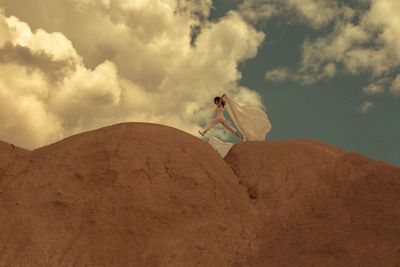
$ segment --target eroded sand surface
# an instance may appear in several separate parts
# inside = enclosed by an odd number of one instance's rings
[[[323,143],[306,140],[292,141],[248,142],[235,145],[224,161],[206,142],[170,127],[140,123],[125,123],[80,134],[31,152],[0,142],[0,266],[394,266],[400,262],[400,168],[332,147]]]

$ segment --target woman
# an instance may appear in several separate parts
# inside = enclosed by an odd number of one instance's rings
[[[221,124],[228,130],[238,137],[242,140],[242,135],[227,122],[225,118],[223,113],[224,113],[225,102],[224,100],[225,94],[220,97],[218,96],[214,98],[214,103],[216,107],[215,108],[216,118],[210,122],[209,123],[205,130],[201,131],[198,131],[200,135],[204,136],[205,135],[206,135],[208,131],[214,127],[219,124]]]

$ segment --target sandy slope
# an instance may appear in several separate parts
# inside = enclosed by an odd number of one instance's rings
[[[305,140],[289,141],[252,142],[239,144],[232,149],[226,160],[240,178],[242,184],[247,187],[250,195],[262,218],[262,224],[257,234],[260,251],[257,255],[248,259],[248,263],[253,266],[396,266],[400,261],[400,169],[353,153],[348,153],[322,143]]]
[[[153,124],[127,123],[112,126],[70,137],[62,141],[33,151],[10,150],[10,144],[0,143],[0,266],[394,266],[400,262],[400,169],[356,154],[349,153],[322,143],[307,140],[272,142],[248,142],[235,145],[224,161],[211,146],[197,138],[172,128]]]
[[[18,147],[8,143],[1,141],[0,142],[0,174],[1,174],[7,169],[9,165],[14,163],[16,159],[28,153],[29,153],[29,151]]]
[[[197,138],[172,128],[148,124],[121,124],[77,135],[57,143],[34,151],[22,159],[1,178],[2,192],[0,199],[0,266],[15,266],[21,264],[27,266],[149,266],[232,265],[243,260],[245,255],[251,253],[250,242],[250,223],[245,222],[251,217],[252,208],[245,191],[238,183],[232,171],[212,148]]]

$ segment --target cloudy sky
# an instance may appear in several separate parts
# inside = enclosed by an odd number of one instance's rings
[[[142,121],[162,123],[193,133],[212,116],[212,97],[226,92],[244,104],[265,106],[274,127],[268,139],[311,138],[400,165],[400,36],[400,0],[197,0],[0,0],[0,139],[31,149],[59,140],[72,134],[124,121]]]

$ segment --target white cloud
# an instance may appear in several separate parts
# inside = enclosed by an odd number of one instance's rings
[[[398,95],[400,94],[400,75],[396,75],[398,76],[393,80],[391,85],[390,90],[393,94]]]
[[[335,75],[337,70],[336,65],[332,63],[329,63],[325,65],[321,74],[321,77],[326,78],[331,78]]]
[[[375,94],[379,94],[384,92],[385,90],[386,85],[388,81],[387,79],[382,79],[377,81],[373,83],[372,83],[367,86],[363,88],[364,93],[372,95]]]
[[[374,80],[372,84],[364,89],[364,92],[371,94],[383,92],[384,86],[381,80],[393,78],[397,74],[400,67],[400,32],[398,26],[400,23],[400,1],[394,0],[372,0],[369,5],[360,2],[356,9],[344,6],[340,6],[341,10],[336,17],[329,17],[329,21],[334,20],[334,25],[333,30],[326,35],[317,37],[312,39],[308,38],[303,44],[301,51],[302,57],[298,70],[290,71],[286,78],[295,80],[303,84],[310,84],[324,79],[331,78],[338,74],[356,75],[363,74],[370,74]],[[331,1],[332,5],[338,7],[335,1]]]
[[[293,71],[285,68],[277,68],[266,73],[266,78],[277,81],[290,80],[295,80],[305,85],[314,83],[320,80],[332,78],[337,74],[344,74],[357,75],[363,73],[370,74],[374,81],[362,90],[368,94],[376,94],[384,92],[390,78],[397,74],[400,67],[400,32],[398,28],[400,21],[400,1],[394,0],[384,0],[358,1],[352,8],[337,1],[325,1],[313,0],[301,1],[289,0],[284,2],[278,1],[246,0],[240,8],[245,17],[252,17],[256,21],[285,13],[291,10],[297,14],[297,21],[302,20],[316,29],[322,28],[332,21],[334,26],[331,32],[324,36],[306,40],[302,47],[302,58],[298,69]],[[398,86],[393,80],[390,92],[396,95]],[[269,10],[272,12],[266,12],[262,10]]]
[[[0,115],[0,139],[5,140],[21,145],[31,147],[60,139],[62,136],[62,126],[60,121],[53,113],[48,110],[47,106],[42,100],[47,97],[47,83],[40,73],[26,73],[25,69],[18,66],[7,66],[1,65],[0,70],[2,76],[0,79],[0,104],[2,108]]]
[[[278,82],[281,82],[287,80],[291,80],[299,82],[303,84],[303,85],[312,84],[319,80],[327,78],[332,78],[336,74],[337,68],[335,64],[329,63],[322,67],[321,72],[315,75],[311,75],[304,72],[293,72],[286,68],[280,67],[274,69],[266,72],[265,77],[266,79]]]
[[[270,71],[267,71],[265,75],[265,78],[269,80],[276,81],[283,81],[289,78],[289,72],[287,68],[284,68],[280,67],[282,68],[277,68]]]
[[[239,8],[240,12],[244,18],[253,23],[255,23],[261,20],[266,20],[281,13],[281,7],[277,5],[274,3],[265,3],[265,1],[259,0],[244,0],[242,4],[241,4]]]
[[[316,0],[305,0],[301,1],[295,0],[287,0],[285,2],[288,8],[296,10],[301,19],[311,24],[314,28],[320,28],[326,25],[330,22],[334,20],[337,16],[341,14],[342,10],[336,1]]]
[[[28,47],[33,53],[41,52],[45,53],[49,55],[55,60],[64,60],[72,58],[77,58],[78,56],[70,41],[66,37],[60,33],[56,32],[51,34],[39,28],[33,35],[29,25],[21,21],[17,18],[13,16],[7,18],[3,17],[3,18],[8,26],[8,32],[11,37],[8,41],[15,45],[23,47]]]
[[[394,0],[360,0],[351,8],[336,1],[327,1],[311,0],[303,1],[289,0],[284,2],[280,1],[246,0],[241,7],[243,14],[251,11],[255,13],[256,20],[265,19],[286,12],[291,9],[306,22],[316,29],[324,26],[331,22],[335,22],[333,30],[325,36],[309,39],[304,42],[302,49],[302,58],[299,68],[294,71],[282,68],[278,68],[267,73],[267,78],[278,80],[289,79],[297,81],[303,84],[311,84],[324,79],[331,78],[338,74],[344,74],[357,75],[363,73],[370,74],[375,81],[368,87],[364,88],[365,92],[370,94],[383,92],[388,79],[397,75],[400,67],[400,32],[398,28],[400,21],[400,1]],[[269,12],[267,17],[263,15],[263,10],[267,7],[275,12]],[[396,93],[396,86],[392,86],[390,92]]]
[[[360,111],[362,114],[366,114],[368,112],[375,106],[372,102],[368,101],[365,101],[362,105],[360,109]]]
[[[272,0],[268,1],[264,0],[244,0],[239,9],[242,15],[249,21],[253,23],[264,20],[267,20],[273,17],[281,15],[285,15],[289,20],[293,19],[293,14],[295,15],[294,19],[309,25],[316,29],[322,28],[340,16],[348,16],[351,10],[338,4],[338,1],[314,0],[304,0],[300,1],[296,0],[288,0],[284,1],[278,0]]]
[[[0,15],[0,72],[8,75],[0,76],[0,103],[16,99],[2,114],[0,129],[0,139],[29,148],[38,147],[74,133],[124,121],[142,121],[162,123],[193,133],[212,116],[212,98],[223,92],[236,96],[245,103],[262,105],[259,95],[250,89],[238,86],[237,81],[242,77],[237,67],[239,63],[255,56],[265,36],[243,20],[237,13],[231,12],[216,22],[206,20],[212,3],[207,0],[195,2],[166,0],[134,2],[125,0],[111,1],[39,0],[34,3],[24,0],[4,0],[6,10],[16,16]],[[193,37],[192,28],[201,27],[200,33]],[[33,7],[36,12],[25,12]]]
[[[99,98],[104,99],[107,95],[105,91],[119,90],[117,77],[111,74],[116,73],[115,66],[111,65],[106,71],[107,63],[102,64],[92,71],[87,69],[82,65],[82,61],[73,48],[71,42],[59,33],[49,34],[42,30],[32,31],[28,25],[20,21],[15,17],[7,17],[0,15],[0,23],[6,33],[7,38],[3,38],[3,45],[0,49],[0,98],[3,109],[0,128],[0,139],[15,143],[28,148],[32,148],[55,141],[72,132],[73,128],[79,123],[82,115],[75,116],[72,127],[66,124],[71,113],[78,113],[84,107],[90,106],[90,101]],[[63,105],[68,107],[65,114],[59,111]],[[53,101],[60,100],[58,105],[53,105]]]

